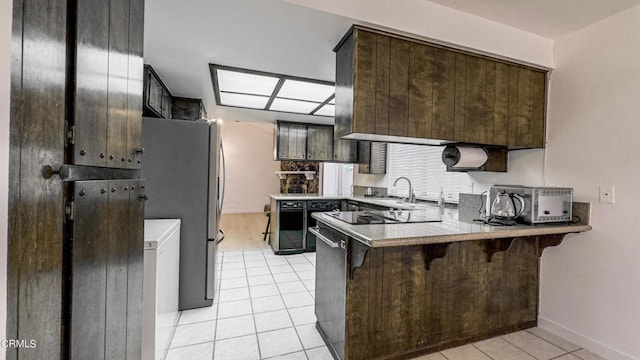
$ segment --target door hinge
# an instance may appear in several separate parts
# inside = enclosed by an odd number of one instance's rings
[[[68,144],[75,144],[76,131],[75,126],[71,125],[73,126],[68,126],[66,133],[66,139]]]
[[[74,201],[67,201],[65,205],[65,214],[67,219],[71,221],[75,220],[74,219]]]

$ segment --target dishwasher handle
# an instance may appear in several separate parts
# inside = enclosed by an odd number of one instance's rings
[[[315,227],[308,227],[308,232],[312,233],[316,238],[320,240],[332,248],[337,248],[346,249],[346,244],[344,240],[341,240],[338,242],[333,241],[320,233],[319,228]]]

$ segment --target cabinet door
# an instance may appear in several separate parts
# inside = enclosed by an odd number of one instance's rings
[[[141,96],[143,90],[139,83],[142,63],[142,7],[138,5],[139,0],[116,0],[108,2],[93,0],[80,0],[77,5],[77,19],[75,43],[71,45],[76,47],[75,97],[73,101],[73,114],[69,125],[74,128],[72,164],[79,165],[125,168],[136,167],[134,160],[134,149],[140,147],[139,136],[128,136],[130,125],[136,133],[141,120],[140,103],[134,99]],[[129,80],[129,74],[137,74],[138,78]]]
[[[357,163],[357,141],[353,140],[335,139],[334,142],[334,160],[340,162]]]
[[[318,161],[331,161],[333,158],[333,126],[313,125],[307,125],[307,150],[306,159]]]
[[[285,123],[278,123],[277,136],[277,155],[276,160],[306,160],[307,125],[305,124]]]
[[[171,117],[172,101],[171,96],[167,91],[163,89],[162,93],[161,114],[163,118],[171,119],[172,115]]]
[[[509,107],[510,110],[508,123],[509,129],[509,146],[525,148],[540,148],[544,147],[545,137],[545,114],[546,110],[545,106],[546,92],[546,73],[530,69],[512,66],[510,70],[510,77],[509,81],[510,93],[514,98],[510,98]]]
[[[149,92],[148,106],[159,115],[162,114],[162,107],[163,89],[158,79],[150,71],[148,81]]]
[[[359,173],[374,174],[386,174],[386,159],[387,145],[386,143],[362,141],[358,141],[358,153]]]

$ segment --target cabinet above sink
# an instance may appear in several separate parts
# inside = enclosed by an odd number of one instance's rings
[[[336,137],[359,140],[437,145],[455,142],[502,146],[512,148],[543,148],[545,143],[546,71],[447,47],[359,26],[353,26],[336,48],[336,116],[335,121]]]

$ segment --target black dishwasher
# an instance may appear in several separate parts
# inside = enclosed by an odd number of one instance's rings
[[[306,223],[305,215],[305,201],[279,201],[279,222],[278,235],[277,254],[283,255],[303,252],[305,227]]]
[[[316,220],[311,217],[311,213],[317,212],[340,211],[341,207],[341,200],[308,200],[307,203],[307,227],[316,227]],[[307,231],[306,233],[304,250],[307,252],[311,252],[316,251],[316,236],[311,233]]]

